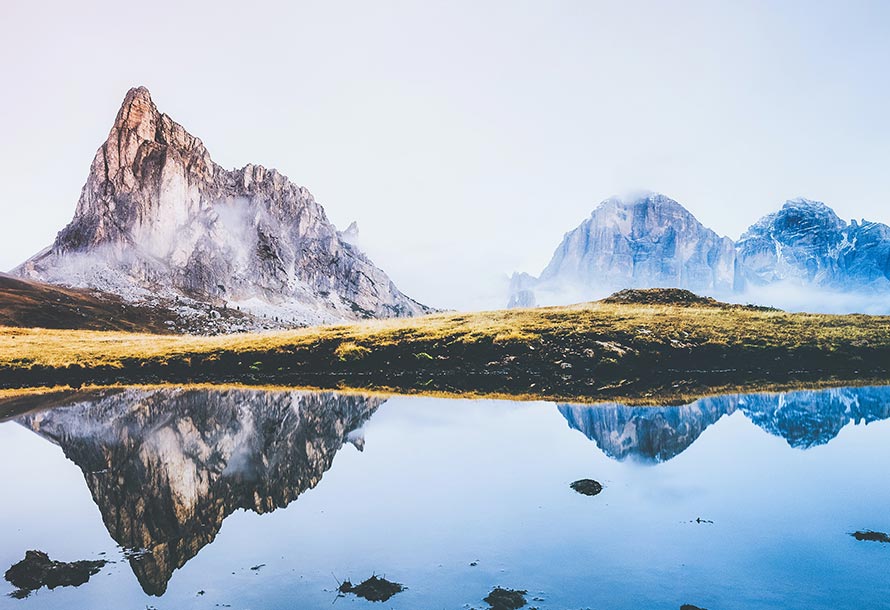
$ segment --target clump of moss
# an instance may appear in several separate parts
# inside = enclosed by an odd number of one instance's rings
[[[683,306],[696,305],[710,307],[720,307],[726,305],[712,298],[700,296],[688,290],[672,288],[655,288],[651,289],[627,289],[619,291],[602,300],[603,303],[616,304],[676,305]]]

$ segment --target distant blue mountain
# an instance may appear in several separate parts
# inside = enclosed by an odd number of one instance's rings
[[[766,216],[750,227],[736,244],[737,269],[743,283],[759,286],[789,280],[799,285],[814,285],[839,291],[890,291],[890,227],[884,224],[864,221],[847,223],[838,217],[832,209],[822,203],[803,199],[796,199],[787,202],[778,212]]]
[[[846,223],[823,203],[802,199],[788,200],[781,209],[760,219],[735,242],[705,227],[678,202],[655,192],[627,199],[613,198],[603,201],[581,225],[566,234],[539,278],[523,273],[514,274],[511,284],[510,306],[530,306],[534,304],[557,304],[600,298],[623,288],[678,287],[728,300],[743,300],[750,294],[760,295],[759,302],[787,306],[783,297],[801,290],[809,296],[813,289],[840,297],[844,295],[890,295],[890,226],[868,221]],[[820,309],[819,302],[809,298],[805,306]]]

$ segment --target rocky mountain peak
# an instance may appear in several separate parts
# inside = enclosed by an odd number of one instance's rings
[[[647,192],[627,197],[612,197],[600,203],[587,220],[566,235],[536,283],[535,291],[559,293],[567,286],[581,287],[572,298],[598,298],[620,289],[631,287],[676,287],[712,293],[732,289],[734,255],[731,241],[706,228],[687,210],[676,201],[660,193]],[[530,283],[526,278],[522,290],[531,290]],[[532,300],[526,296],[523,303]]]
[[[156,122],[160,115],[151,97],[149,90],[143,86],[139,86],[130,89],[126,95],[113,125],[113,130],[129,130],[136,131],[143,126],[151,127]],[[153,130],[149,131],[143,131],[143,139],[153,139],[154,135]]]
[[[890,227],[884,224],[866,221],[848,224],[824,203],[799,198],[787,201],[778,212],[764,216],[744,233],[737,244],[739,271],[747,285],[762,286],[780,282],[801,286],[815,286],[835,292],[884,292],[890,290]]]
[[[742,236],[741,240],[767,232],[781,239],[791,240],[805,237],[809,239],[835,242],[839,240],[841,232],[847,225],[832,209],[823,203],[802,198],[795,198],[787,201],[779,211],[765,216],[756,223]]]
[[[349,225],[345,230],[340,233],[343,239],[352,244],[357,244],[359,239],[360,234],[359,227],[356,221],[352,221]]]
[[[60,232],[52,246],[14,270],[16,274],[44,282],[103,290],[133,301],[188,303],[190,308],[236,307],[256,316],[261,327],[282,327],[361,318],[415,315],[431,311],[404,295],[357,247],[349,237],[337,231],[311,193],[276,170],[253,164],[229,171],[213,162],[202,141],[157,109],[147,88],[137,87],[128,91],[107,138],[97,151],[71,223]]]

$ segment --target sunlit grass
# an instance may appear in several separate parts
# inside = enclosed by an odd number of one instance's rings
[[[372,321],[356,324],[314,327],[299,330],[204,337],[73,330],[55,330],[0,327],[0,366],[9,368],[33,366],[64,367],[71,365],[120,367],[135,360],[162,361],[200,356],[206,359],[218,352],[243,353],[300,351],[322,344],[336,344],[336,355],[343,360],[361,359],[382,346],[425,346],[423,353],[432,358],[430,345],[444,353],[456,346],[471,346],[475,343],[532,345],[541,342],[571,341],[607,351],[617,345],[638,349],[653,345],[694,348],[709,344],[764,349],[775,347],[790,349],[804,347],[829,352],[843,347],[876,348],[890,346],[890,316],[792,314],[776,311],[713,307],[588,303],[573,306],[466,313],[446,313],[417,318]]]

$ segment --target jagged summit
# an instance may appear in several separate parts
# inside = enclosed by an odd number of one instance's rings
[[[750,227],[736,244],[739,275],[746,286],[763,286],[779,282],[803,286],[816,286],[839,292],[890,290],[890,228],[880,223],[863,222],[848,224],[824,203],[800,198],[787,201],[779,211],[766,215]]]
[[[558,304],[599,298],[618,290],[633,288],[682,288],[726,300],[737,300],[742,295],[765,304],[795,308],[795,288],[820,288],[835,297],[852,293],[874,295],[890,291],[890,226],[866,221],[846,223],[826,204],[801,197],[789,200],[778,210],[759,219],[735,243],[705,227],[679,203],[659,193],[644,193],[633,196],[608,198],[597,206],[587,220],[567,234],[538,279],[523,273],[512,275],[509,305]],[[779,300],[776,292],[760,293],[756,291],[773,286],[780,288]]]
[[[596,207],[589,218],[567,234],[535,284],[537,290],[559,292],[568,287],[581,287],[576,291],[581,298],[596,298],[624,288],[671,287],[710,292],[732,288],[732,241],[706,228],[687,210],[676,201],[662,194],[649,192],[629,197],[613,197],[605,200]],[[522,290],[529,290],[531,283],[527,277],[522,282]]]
[[[129,89],[106,140],[97,151],[70,224],[60,232],[52,246],[21,265],[14,273],[36,280],[115,293],[131,301],[175,303],[192,310],[210,307],[236,307],[255,316],[261,326],[279,327],[351,319],[418,315],[430,310],[402,294],[384,273],[355,246],[353,236],[339,233],[310,193],[276,170],[253,164],[229,171],[214,163],[202,142],[157,108],[145,86]]]

